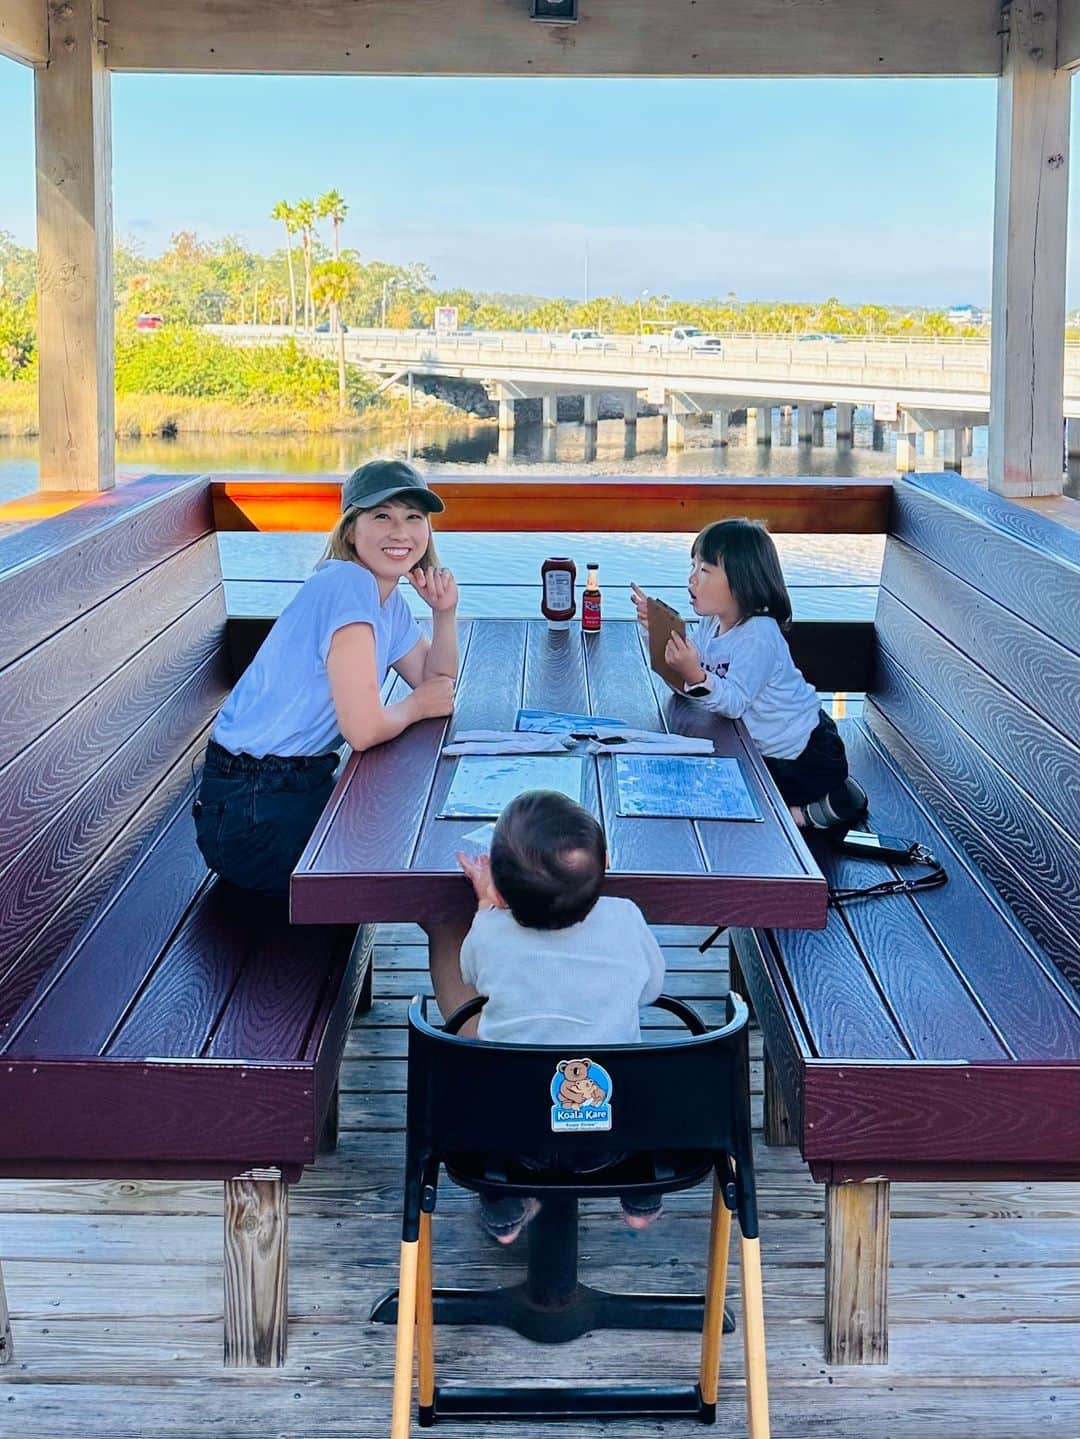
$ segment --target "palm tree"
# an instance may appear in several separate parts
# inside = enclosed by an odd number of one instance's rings
[[[340,193],[335,190],[330,190],[322,195],[316,203],[316,213],[320,219],[329,218],[332,226],[332,252],[334,262],[340,261],[340,227],[347,213],[348,207]],[[332,302],[330,308],[330,327],[336,334],[340,329],[340,313],[338,303]]]
[[[291,326],[295,331],[297,320],[297,311],[296,290],[291,239],[297,228],[295,210],[284,200],[280,200],[271,212],[271,218],[279,221],[283,224],[286,234],[286,251],[290,292],[291,314]]]
[[[340,307],[348,298],[355,275],[353,268],[347,261],[333,260],[317,266],[312,279],[312,294],[314,303],[329,306],[332,312],[340,311]],[[344,329],[339,325],[336,333],[337,343],[339,409],[344,413],[347,407]]]
[[[310,330],[314,322],[314,315],[312,291],[312,233],[316,217],[314,202],[310,199],[301,199],[296,204],[293,211],[295,223],[301,234],[303,256],[305,271],[305,289],[304,318],[305,328]]]
[[[335,190],[330,190],[321,196],[316,203],[316,212],[319,219],[329,218],[332,226],[332,253],[335,261],[340,259],[340,249],[339,230],[349,209],[341,194]]]

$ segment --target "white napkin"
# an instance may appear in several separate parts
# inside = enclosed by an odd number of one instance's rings
[[[710,739],[671,733],[662,733],[626,728],[615,729],[602,727],[597,729],[597,738],[588,742],[589,753],[701,755],[714,755],[714,745]]]
[[[575,743],[569,736],[538,732],[529,732],[481,730],[460,731],[442,750],[443,756],[563,753]]]

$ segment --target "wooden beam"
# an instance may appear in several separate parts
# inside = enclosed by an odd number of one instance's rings
[[[1013,0],[1004,11],[1004,62],[998,104],[991,352],[991,401],[988,472],[990,490],[1007,495],[1060,494],[1063,481],[1063,342],[1066,290],[1066,242],[1070,105],[1070,72],[1055,68],[1058,0]]]
[[[100,41],[100,4],[95,0],[67,0],[51,10],[49,64],[35,73],[37,179],[40,484],[46,490],[101,490],[111,488],[115,477],[111,151],[109,78]]]
[[[1080,0],[1059,0],[1059,23],[1057,57],[1058,67],[1062,69],[1074,69],[1080,66]]]
[[[224,1183],[224,1269],[225,1285],[224,1316],[225,1320],[224,1359],[225,1367],[280,1367],[285,1361],[287,1350],[287,1275],[288,1187],[277,1169],[254,1170]]]
[[[658,4],[653,0],[581,0],[579,25],[536,24],[529,19],[527,0],[242,0],[109,0],[109,64],[113,69],[145,71],[410,74],[429,75],[865,75],[998,74],[1000,66],[999,0],[904,0],[748,0]]]
[[[868,1181],[858,1184],[826,1184],[825,1285],[825,1361],[830,1364],[885,1364],[888,1359],[887,1298],[889,1255],[890,1185],[886,1181]]]
[[[44,65],[48,57],[48,16],[46,0],[4,0],[0,13],[0,54],[29,65]]]
[[[776,533],[885,533],[893,484],[888,479],[707,480],[573,477],[556,479],[489,476],[470,478],[432,474],[428,478],[448,506],[445,513],[436,517],[437,531],[694,532],[716,519],[745,515],[761,519]],[[220,531],[329,532],[340,516],[340,478],[333,476],[295,477],[239,475],[213,477],[211,485],[216,529]]]

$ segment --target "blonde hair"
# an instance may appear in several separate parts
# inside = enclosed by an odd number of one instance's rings
[[[342,515],[328,537],[320,562],[331,559],[346,560],[360,563],[352,542],[352,532],[357,516],[370,511],[361,507],[350,507]],[[428,571],[439,566],[440,562],[437,552],[429,513],[428,518],[429,541],[424,554],[414,567]]]

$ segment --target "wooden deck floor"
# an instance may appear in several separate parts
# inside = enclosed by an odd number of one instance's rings
[[[14,1326],[15,1363],[0,1373],[0,1439],[265,1439],[383,1436],[388,1420],[393,1331],[368,1323],[370,1302],[392,1279],[397,1250],[406,998],[427,983],[419,931],[389,925],[380,932],[376,1005],[352,1033],[345,1066],[341,1146],[292,1192],[289,1364],[281,1371],[222,1371],[221,1188],[216,1183],[0,1184],[0,1247]],[[828,1368],[822,1361],[822,1195],[793,1150],[758,1151],[773,1431],[777,1439],[1027,1439],[1043,1433],[1078,1439],[1080,1423],[1080,1191],[1065,1185],[893,1186],[890,1364],[879,1368]],[[694,1336],[597,1334],[560,1348],[535,1347],[502,1332],[460,1329],[437,1333],[438,1364],[444,1378],[692,1377],[697,1368]],[[590,1206],[583,1223],[582,1258],[590,1277],[610,1286],[672,1288],[698,1286],[704,1262],[706,1192],[672,1196],[665,1218],[649,1233],[633,1234],[618,1220],[613,1201]],[[477,1231],[469,1196],[445,1187],[433,1230],[439,1282],[494,1283],[520,1269],[521,1255],[495,1249]],[[663,929],[671,993],[688,997],[708,1014],[726,988],[726,956],[721,946],[700,957],[697,930]],[[719,1422],[728,1433],[744,1434],[741,1341],[737,1333],[725,1343]],[[686,1423],[624,1422],[553,1427],[552,1434],[642,1436],[691,1431]],[[445,1424],[446,1435],[522,1436],[529,1426]],[[760,1040],[754,1035],[756,1106],[760,1109]]]

